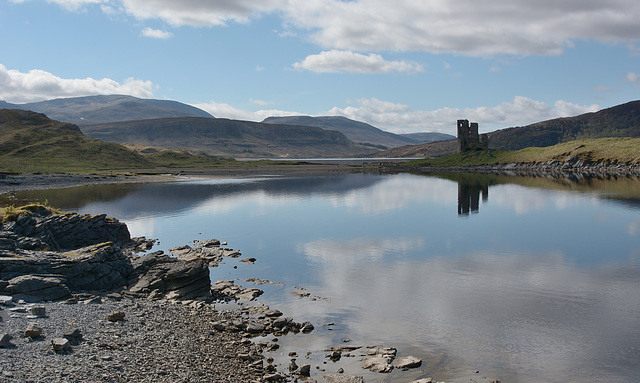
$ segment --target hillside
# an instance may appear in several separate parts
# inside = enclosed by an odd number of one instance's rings
[[[545,147],[580,139],[615,137],[640,137],[640,101],[633,101],[624,104],[601,110],[597,112],[583,114],[575,117],[561,118],[540,122],[521,127],[508,128],[488,133],[490,148],[500,150],[517,150],[529,147]],[[453,140],[401,147],[379,153],[375,156],[386,157],[438,157],[457,153],[456,140]]]
[[[377,149],[356,144],[339,132],[314,127],[279,124],[269,124],[227,119],[192,118],[179,118],[157,119],[101,124],[83,127],[83,132],[89,136],[105,141],[139,145],[147,145],[175,149],[184,149],[222,157],[277,158],[303,158],[363,156],[378,151]]]
[[[503,150],[516,150],[528,147],[544,147],[579,139],[613,137],[640,137],[640,101],[634,101],[602,110],[597,112],[584,114],[575,117],[561,118],[535,123],[527,126],[504,129],[489,133],[489,144],[491,148]]]
[[[410,139],[418,143],[426,143],[440,141],[446,141],[457,138],[456,136],[448,134],[443,133],[431,132],[421,132],[419,133],[401,134],[399,135]]]
[[[0,101],[0,108],[29,110],[45,114],[51,119],[73,123],[80,126],[101,123],[158,118],[183,117],[205,117],[214,118],[210,114],[200,109],[179,102],[168,100],[144,99],[123,95],[101,95],[95,96],[56,99],[24,104],[12,104]]]
[[[418,143],[419,141],[381,130],[371,125],[343,117],[335,116],[316,117],[304,116],[289,116],[285,117],[270,117],[264,120],[263,123],[272,124],[281,124],[316,127],[328,130],[334,130],[342,133],[353,142],[362,143],[379,147],[385,149]]]
[[[640,138],[623,137],[623,138],[608,137],[604,138],[576,140],[545,147],[530,147],[515,151],[486,150],[480,151],[471,151],[438,158],[425,158],[404,163],[403,166],[422,166],[426,165],[435,167],[492,165],[499,164],[542,164],[552,161],[564,163],[577,163],[577,162],[608,165],[623,164],[640,164]]]
[[[42,114],[29,111],[18,110],[0,109],[0,170],[7,172],[48,171],[54,171],[71,168],[91,170],[150,166],[149,161],[142,156],[120,145],[112,143],[106,143],[85,136],[76,125],[52,120]]]

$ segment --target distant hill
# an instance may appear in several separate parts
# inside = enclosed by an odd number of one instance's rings
[[[508,128],[488,133],[490,149],[503,150],[517,150],[529,147],[545,147],[580,139],[616,137],[640,137],[640,101],[633,101],[624,104],[601,110],[597,112],[583,114],[575,117],[559,118],[536,123],[521,127]],[[437,157],[457,153],[456,140],[451,140],[396,148],[375,154],[381,157]]]
[[[181,117],[203,117],[214,118],[210,114],[198,108],[175,101],[168,100],[144,99],[123,95],[100,95],[84,97],[63,98],[24,104],[11,104],[0,100],[0,108],[31,110],[45,114],[50,118],[76,124],[80,126],[101,123],[158,118]]]
[[[272,124],[281,124],[316,127],[328,130],[333,130],[341,132],[348,138],[354,142],[372,145],[385,149],[406,145],[419,143],[420,142],[411,138],[405,137],[381,130],[371,125],[343,117],[335,116],[314,117],[308,116],[288,116],[286,117],[270,117],[264,120],[263,123]]]
[[[118,144],[102,142],[85,136],[76,125],[52,120],[43,114],[21,110],[0,109],[0,167],[1,171],[18,172],[24,172],[42,168],[51,171],[63,170],[68,168],[81,169],[108,169],[149,166],[149,161],[142,156]]]
[[[640,101],[633,101],[624,104],[601,110],[597,112],[583,114],[575,117],[559,118],[536,123],[522,127],[509,128],[489,133],[489,147],[504,150],[516,150],[528,147],[545,147],[578,139],[616,137],[640,137]]]
[[[83,132],[89,136],[105,141],[139,145],[148,145],[176,149],[183,149],[222,157],[279,158],[285,157],[296,158],[345,157],[363,156],[378,151],[378,149],[356,144],[340,132],[313,127],[282,124],[271,124],[225,119],[185,117],[143,120],[101,124],[83,127]]]
[[[422,133],[417,133],[401,134],[399,135],[408,138],[418,143],[426,143],[440,141],[445,141],[453,139],[456,139],[456,136],[448,134],[443,133],[431,132],[420,132]]]

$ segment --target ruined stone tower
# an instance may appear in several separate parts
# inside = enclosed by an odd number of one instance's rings
[[[477,149],[476,150],[486,149],[488,146],[488,138],[486,134],[479,135],[478,130],[478,123],[476,122],[469,123],[469,121],[465,119],[466,120],[458,120],[457,123],[458,151],[461,152]]]

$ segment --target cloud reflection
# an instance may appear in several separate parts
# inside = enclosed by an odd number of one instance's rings
[[[626,266],[607,266],[585,269],[567,261],[562,253],[534,254],[500,254],[480,253],[457,259],[435,258],[409,262],[398,261],[390,262],[384,257],[404,243],[407,249],[421,248],[420,240],[378,240],[379,248],[363,239],[345,241],[326,241],[301,244],[304,254],[311,260],[321,260],[325,265],[321,270],[322,294],[331,299],[332,310],[349,313],[342,324],[355,339],[383,339],[428,349],[441,349],[451,355],[458,355],[471,366],[483,366],[484,371],[506,372],[521,381],[528,381],[532,378],[546,378],[552,381],[571,381],[580,377],[596,379],[607,376],[613,381],[624,381],[624,375],[615,377],[615,372],[606,370],[606,366],[625,364],[625,350],[637,350],[636,342],[640,335],[640,295],[636,294],[640,286],[640,269]]]

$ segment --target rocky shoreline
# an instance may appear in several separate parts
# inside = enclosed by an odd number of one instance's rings
[[[436,166],[420,166],[409,168],[403,170],[419,173],[454,172],[468,172],[492,174],[498,174],[522,176],[531,176],[555,178],[560,178],[575,177],[579,178],[600,177],[640,177],[640,163],[615,163],[593,162],[584,162],[574,157],[561,161],[533,162],[487,165],[434,167]],[[393,164],[388,164],[386,165],[394,169],[398,169],[401,165]]]
[[[218,301],[252,300],[263,294],[258,288],[245,288],[232,281],[211,282],[209,267],[218,265],[225,257],[245,262],[256,261],[251,258],[238,259],[241,254],[216,240],[201,241],[171,249],[171,256],[160,251],[149,252],[155,241],[144,238],[131,238],[125,224],[104,215],[53,214],[49,209],[35,205],[3,222],[0,232],[0,381],[7,382],[248,382],[287,381],[364,382],[364,376],[338,370],[335,374],[326,374],[320,365],[313,366],[303,355],[289,354],[291,362],[283,368],[263,353],[279,349],[278,337],[291,333],[308,334],[316,328],[311,322],[300,323],[264,305],[240,305],[238,310],[216,310],[211,303]],[[362,357],[362,368],[385,374],[394,369],[414,369],[423,363],[415,357],[396,358],[396,350],[390,347],[337,346],[326,351],[326,360],[354,357]],[[431,382],[430,377],[415,382]]]

